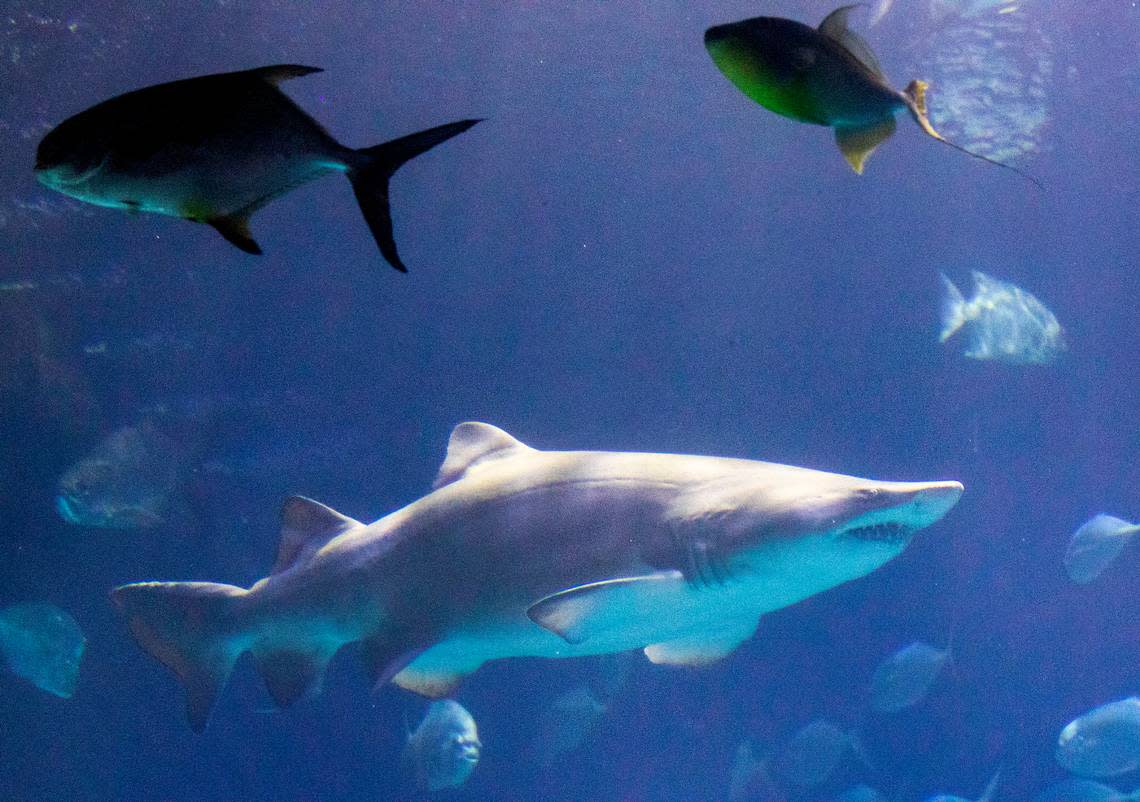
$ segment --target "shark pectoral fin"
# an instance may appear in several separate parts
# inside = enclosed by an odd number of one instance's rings
[[[894,117],[889,117],[881,121],[867,126],[857,127],[836,126],[835,131],[836,140],[840,150],[856,174],[862,174],[866,160],[880,143],[890,137],[896,129]]]
[[[253,648],[253,655],[257,670],[262,677],[273,700],[280,707],[287,707],[304,697],[318,693],[323,673],[331,655],[320,651],[290,650],[269,650],[263,651]]]
[[[548,596],[531,605],[527,611],[528,617],[537,624],[558,635],[571,644],[581,643],[591,637],[626,626],[633,620],[643,620],[647,616],[657,615],[677,598],[687,587],[683,575],[678,571],[667,571],[648,575],[607,580],[575,587]]]
[[[271,573],[276,574],[296,564],[318,550],[330,540],[348,530],[361,526],[360,522],[339,513],[327,506],[302,496],[294,496],[287,499],[283,505],[281,515],[281,531],[277,557]]]
[[[756,620],[747,620],[742,623],[733,623],[720,630],[686,638],[650,645],[644,648],[644,652],[651,663],[678,666],[704,666],[715,662],[725,657],[754,634],[757,624]]]
[[[243,211],[231,215],[211,218],[205,221],[210,225],[226,240],[244,252],[254,255],[262,255],[262,250],[253,238],[249,229],[249,212]]]
[[[442,698],[452,695],[465,676],[472,671],[462,670],[442,669],[437,667],[429,668],[423,668],[416,666],[414,662],[395,675],[392,679],[393,683],[402,688],[429,698],[436,699]]]

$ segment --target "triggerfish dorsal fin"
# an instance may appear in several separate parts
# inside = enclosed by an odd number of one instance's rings
[[[892,135],[897,127],[893,117],[889,117],[868,126],[856,127],[835,126],[835,135],[838,146],[846,160],[857,174],[862,174],[865,163],[877,146]]]
[[[434,490],[449,484],[460,478],[475,465],[523,451],[534,450],[503,430],[489,424],[478,422],[464,422],[454,427],[450,436],[446,456],[433,485]]]
[[[858,4],[841,7],[830,13],[821,23],[818,28],[819,33],[838,43],[876,76],[885,80],[882,69],[869,45],[848,27],[848,17],[851,10],[857,8]]]
[[[969,156],[1006,169],[1016,173],[1043,190],[1043,186],[1039,180],[1019,169],[1010,165],[969,150],[945,138],[934,129],[928,117],[925,95],[928,84],[923,81],[916,79],[911,81],[901,94],[912,116],[924,132],[929,136]]]
[[[282,525],[277,558],[272,570],[273,575],[279,573],[301,562],[335,537],[350,529],[361,526],[360,522],[339,513],[327,506],[302,496],[292,496],[285,501],[281,512]]]

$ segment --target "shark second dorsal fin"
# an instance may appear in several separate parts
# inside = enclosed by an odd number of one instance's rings
[[[282,525],[277,558],[271,573],[276,574],[295,565],[335,537],[352,528],[361,526],[360,522],[339,513],[327,506],[302,496],[292,496],[285,501],[281,515]]]
[[[819,33],[838,43],[856,59],[865,66],[875,75],[881,79],[885,79],[882,69],[869,45],[859,36],[849,29],[847,20],[851,10],[858,7],[858,4],[843,6],[830,13],[821,23],[818,28]]]
[[[503,430],[489,424],[478,422],[465,422],[457,425],[452,431],[449,441],[446,456],[433,485],[434,490],[458,480],[470,469],[476,465],[492,459],[497,459],[522,451],[533,450]]]

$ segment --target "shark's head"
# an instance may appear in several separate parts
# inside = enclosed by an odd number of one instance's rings
[[[754,463],[729,480],[715,482],[686,498],[678,517],[690,521],[687,540],[698,543],[708,534],[707,548],[696,548],[695,567],[698,574],[750,574],[765,584],[775,606],[782,606],[870,572],[902,552],[917,531],[938,521],[955,505],[964,489],[957,481],[917,482],[883,482],[766,463]]]

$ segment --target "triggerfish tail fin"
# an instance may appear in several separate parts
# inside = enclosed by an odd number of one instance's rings
[[[848,163],[857,174],[862,174],[865,163],[875,148],[894,133],[896,126],[894,118],[890,117],[872,125],[861,127],[853,127],[835,126],[835,135],[838,146]]]
[[[935,130],[929,120],[925,98],[925,92],[929,85],[918,79],[912,81],[901,93],[912,116],[926,134],[944,144],[969,156],[1014,172],[1032,183],[1043,191],[1044,187],[1039,180],[1025,172],[1013,166],[967,149],[945,138]]]
[[[237,601],[248,592],[235,586],[204,582],[145,582],[120,586],[111,592],[111,599],[125,615],[131,632],[142,648],[173,671],[186,689],[188,718],[194,731],[203,732],[211,709],[242,649],[232,644],[238,629],[233,618]]]
[[[447,140],[467,130],[482,120],[470,119],[439,126],[375,146],[355,151],[356,157],[348,172],[357,201],[384,258],[397,270],[407,273],[407,268],[400,260],[394,240],[388,190],[390,178],[403,164]]]
[[[941,319],[942,327],[939,340],[944,342],[960,329],[965,321],[965,300],[960,291],[944,273],[939,273],[944,289],[944,295],[941,307]]]

